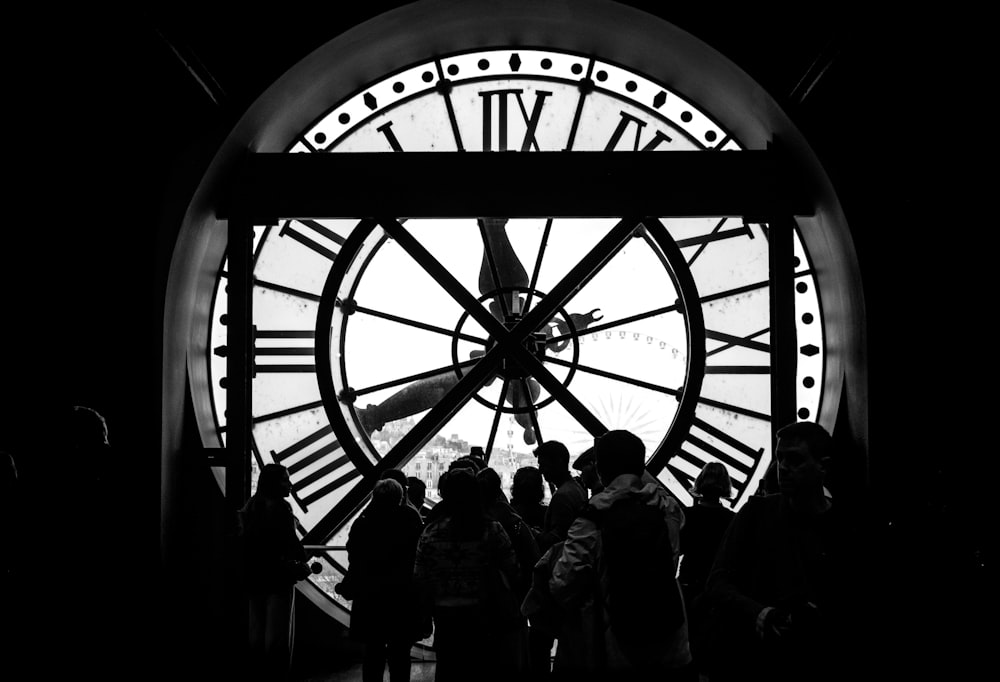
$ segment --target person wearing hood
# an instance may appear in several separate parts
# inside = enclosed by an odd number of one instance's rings
[[[605,487],[590,499],[586,509],[570,527],[559,557],[555,562],[549,585],[550,594],[562,607],[580,611],[583,632],[580,642],[593,644],[571,653],[576,663],[574,675],[589,679],[630,679],[637,674],[655,674],[661,679],[686,679],[691,663],[687,627],[679,586],[675,578],[684,516],[681,506],[657,480],[645,470],[645,445],[630,431],[609,431],[596,440],[594,452],[597,468]],[[650,597],[636,600],[649,605],[641,617],[616,625],[608,609],[608,596],[616,588],[609,582],[611,561],[609,526],[605,523],[613,506],[623,501],[640,508],[649,516],[649,510],[663,531],[667,557],[661,573],[629,588],[638,588]],[[640,554],[649,548],[632,546],[624,549]],[[656,605],[670,603],[670,614]],[[641,570],[643,561],[633,561],[634,567]]]

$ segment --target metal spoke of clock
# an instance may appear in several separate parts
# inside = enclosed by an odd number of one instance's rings
[[[768,287],[770,281],[764,281],[756,283],[750,284],[714,294],[708,295],[700,298],[701,303],[707,303],[724,298]]]
[[[490,432],[485,452],[487,465],[488,464],[497,433],[506,395],[509,387],[509,379],[504,378],[499,397],[495,410]]]
[[[766,353],[770,353],[770,345],[765,343],[752,341],[755,338],[769,332],[771,327],[767,327],[744,337],[740,337],[711,330],[706,329],[706,338],[714,340],[723,341],[724,345],[706,353],[706,358],[737,346],[741,346],[754,350],[758,350]]]
[[[460,379],[457,384],[420,419],[372,469],[361,481],[344,495],[327,514],[317,521],[313,528],[303,539],[304,544],[324,542],[338,530],[362,504],[376,482],[384,471],[398,467],[429,440],[488,380],[494,376],[502,358],[498,348],[494,346]]]
[[[579,371],[644,388],[649,390],[674,396],[680,396],[680,390],[662,386],[629,377],[615,373],[552,357],[547,357],[546,361],[558,365],[576,369]]]
[[[502,284],[502,280],[497,265],[496,259],[490,244],[487,234],[485,221],[482,219],[477,220],[483,244],[484,254],[487,260],[488,266],[494,287],[495,299],[499,304],[503,320],[509,316],[509,310],[505,296],[500,291]],[[487,292],[480,292],[485,295]]]
[[[523,313],[527,313],[530,309],[538,279],[543,258],[547,245],[553,221],[553,218],[549,217],[546,221],[539,247],[538,254],[534,266],[524,307]]]
[[[547,296],[516,325],[512,332],[519,340],[531,332],[542,327],[547,321],[588,283],[624,246],[642,219],[634,217],[624,217],[551,289]]]
[[[414,320],[394,315],[363,306],[357,305],[355,308],[356,312],[363,313],[405,325],[440,334],[451,337],[456,337],[462,340],[484,346],[488,344],[487,340]]]
[[[359,397],[367,394],[429,378],[452,374],[458,369],[472,366],[480,362],[479,358],[458,363],[455,365],[450,365],[393,380],[388,382],[367,387],[363,389],[355,389],[355,396]]]
[[[509,351],[513,360],[519,364],[551,394],[577,421],[593,435],[601,435],[607,431],[606,426],[558,379],[551,373],[537,357],[522,346],[516,346]]]
[[[254,277],[253,281],[254,285],[262,288],[282,293],[317,302],[321,301],[321,296],[301,290],[267,281]]]
[[[546,342],[547,345],[555,344],[565,339],[575,338],[589,334],[593,334],[626,324],[646,319],[670,312],[674,312],[679,310],[679,305],[675,303],[671,305],[608,322],[564,334],[551,337]]]
[[[489,313],[469,291],[406,230],[399,222],[393,219],[385,219],[378,222],[395,241],[462,306],[496,341],[500,345],[509,335],[507,329]]]

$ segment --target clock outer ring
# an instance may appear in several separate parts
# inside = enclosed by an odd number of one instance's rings
[[[642,221],[647,234],[659,245],[669,265],[667,270],[674,282],[678,297],[678,312],[685,316],[687,336],[687,363],[686,380],[681,389],[678,408],[663,440],[647,461],[646,468],[653,475],[658,474],[681,445],[691,428],[705,372],[705,327],[697,288],[680,250],[660,221],[654,218]],[[367,239],[376,227],[374,221],[363,221],[349,235],[328,274],[320,300],[315,331],[317,380],[326,414],[345,452],[358,466],[365,478],[373,477],[375,470],[350,429],[340,407],[334,382],[331,354],[333,312],[338,302],[337,294],[341,284]]]

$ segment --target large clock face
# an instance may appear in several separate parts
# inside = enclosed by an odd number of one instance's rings
[[[588,447],[601,429],[631,429],[646,443],[650,470],[684,503],[692,501],[687,489],[705,462],[718,460],[728,466],[736,492],[731,504],[738,507],[754,492],[770,460],[771,332],[767,225],[728,216],[641,221],[595,218],[508,218],[346,220],[288,216],[274,224],[256,226],[253,271],[254,376],[252,386],[253,449],[257,465],[276,460],[290,468],[297,516],[304,534],[321,527],[325,543],[342,548],[355,510],[337,504],[356,486],[368,485],[386,460],[427,483],[430,500],[449,461],[480,445],[507,484],[516,468],[533,463],[532,450],[540,440],[561,440],[575,456]],[[739,154],[740,141],[680,94],[622,65],[591,56],[544,49],[495,49],[428,59],[363,87],[303,131],[287,151],[294,153],[449,151],[481,152],[705,150]],[[822,315],[808,255],[795,234],[798,417],[815,417],[820,407],[824,354]],[[225,441],[225,263],[221,264],[215,298],[209,363],[218,442]],[[329,553],[333,586],[347,560],[339,548]],[[498,193],[516,193],[517,179],[492,179]]]

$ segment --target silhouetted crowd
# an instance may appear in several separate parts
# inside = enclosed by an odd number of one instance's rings
[[[729,469],[718,461],[705,464],[690,490],[694,504],[685,507],[646,468],[644,442],[628,431],[609,431],[572,462],[564,444],[549,440],[535,448],[538,466],[518,469],[507,497],[498,476],[477,450],[453,462],[439,480],[440,503],[428,507],[422,482],[390,469],[375,483],[370,504],[352,525],[347,543],[349,570],[335,590],[352,603],[350,635],[364,644],[363,681],[382,680],[387,666],[392,682],[409,681],[411,646],[433,635],[437,680],[709,680],[717,682],[739,679],[800,680],[848,679],[864,655],[868,640],[861,608],[867,596],[859,569],[862,517],[846,500],[834,500],[829,477],[835,458],[830,434],[814,423],[802,422],[780,429],[772,469],[759,479],[756,494],[734,513]],[[284,487],[272,495],[284,505],[269,533],[286,570],[279,597],[257,597],[252,633],[264,667],[269,656],[287,671],[288,609],[285,600],[293,583],[307,574]],[[279,635],[266,634],[270,617]],[[544,504],[546,484],[552,495]]]
[[[865,512],[848,495],[836,496],[834,442],[816,423],[801,422],[780,428],[771,469],[759,478],[757,491],[734,513],[730,472],[720,461],[706,463],[689,490],[694,503],[685,507],[647,469],[644,442],[629,431],[609,431],[572,462],[564,444],[548,440],[535,449],[538,467],[522,467],[514,475],[509,498],[480,450],[455,460],[439,480],[440,503],[427,505],[424,484],[392,468],[374,484],[370,503],[351,526],[347,546],[349,569],[335,590],[352,604],[349,635],[364,644],[363,681],[381,681],[387,667],[392,682],[409,681],[411,646],[433,636],[437,681],[566,680],[841,680],[856,677],[873,636],[864,606],[873,596],[865,578]],[[285,467],[273,463],[262,468],[255,493],[239,514],[253,671],[263,679],[287,679],[290,670],[295,583],[311,574],[288,498],[292,487]],[[109,458],[106,424],[95,412],[77,407],[72,415],[89,458],[76,493],[107,498],[109,482],[94,458]],[[32,570],[4,553],[5,603],[14,605],[17,585]],[[3,502],[10,507],[16,500],[18,470],[12,457],[4,456]],[[88,577],[97,600],[113,579],[102,561]],[[77,519],[90,528],[109,527],[116,510],[91,506],[97,516]],[[3,532],[10,544],[22,529],[10,522]],[[91,536],[86,550],[102,551]]]

